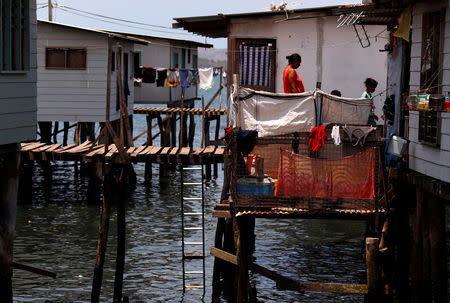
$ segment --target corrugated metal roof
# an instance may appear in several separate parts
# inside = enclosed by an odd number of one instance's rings
[[[366,210],[368,209],[334,209],[312,210],[308,209],[286,208],[272,208],[269,210],[260,211],[258,210],[243,210],[236,213],[236,217],[240,216],[249,215],[253,216],[276,215],[284,215],[307,214],[335,214],[356,215],[367,215],[376,213],[385,212],[385,209]]]

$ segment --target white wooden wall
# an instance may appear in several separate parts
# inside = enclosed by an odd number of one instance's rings
[[[335,89],[340,90],[343,97],[359,98],[365,89],[363,82],[368,77],[375,78],[378,82],[376,94],[386,88],[387,62],[386,53],[378,51],[386,45],[385,32],[375,40],[375,36],[385,30],[385,26],[366,26],[367,33],[370,37],[371,46],[367,48],[362,48],[352,26],[337,27],[337,16],[304,19],[285,21],[279,21],[285,19],[284,15],[273,17],[247,19],[241,18],[231,20],[231,38],[259,38],[276,39],[277,47],[275,83],[275,92],[283,92],[283,83],[282,74],[288,62],[286,56],[298,52],[302,58],[301,66],[296,70],[303,81],[306,90],[314,90],[318,81],[322,83],[322,91],[329,92]],[[381,117],[385,94],[374,98],[377,116]],[[380,118],[379,123],[383,123]]]
[[[107,49],[107,35],[70,27],[38,22],[38,45],[37,49],[38,73],[37,89],[38,121],[62,121],[85,122],[98,122],[105,121],[106,117]],[[87,68],[83,70],[54,70],[45,68],[45,47],[83,47],[87,49]],[[128,98],[129,113],[132,114],[134,101],[132,75],[132,43],[121,41],[123,52],[129,52],[129,86],[131,94]],[[119,118],[119,114],[116,110],[116,84],[115,71],[111,75],[111,104],[110,117],[111,121]]]
[[[418,141],[418,136],[419,116],[417,111],[410,111],[409,126],[409,168],[421,173],[446,182],[450,182],[450,112],[441,113],[442,120],[441,127],[441,147],[433,147],[422,144]],[[413,9],[412,28],[411,65],[410,90],[413,92],[419,88],[420,84],[420,70],[422,35],[422,13],[439,9],[447,2],[433,4],[425,3],[415,5]],[[442,91],[446,96],[450,91],[450,0],[447,5],[443,53],[444,58],[443,62]]]
[[[2,145],[36,139],[36,36],[36,1],[30,1],[30,35],[31,39],[30,48],[30,70],[23,73],[0,73],[0,145]]]
[[[151,42],[147,45],[143,45],[135,44],[135,51],[141,51],[141,54],[142,65],[146,67],[165,68],[170,68],[173,52],[178,53],[178,57],[181,65],[181,51],[183,47],[174,46],[174,42],[170,41],[171,40],[164,41],[160,39],[145,39]],[[140,87],[135,87],[135,103],[168,103],[172,101],[177,101],[181,99],[181,87],[174,87],[172,88],[167,86],[161,87],[157,87],[155,83],[142,83]],[[191,86],[185,90],[185,99],[189,99],[197,97],[197,86]],[[193,67],[193,55],[198,53],[196,49],[191,51],[191,59],[189,64],[187,61],[188,52],[186,49],[186,68],[188,69]]]

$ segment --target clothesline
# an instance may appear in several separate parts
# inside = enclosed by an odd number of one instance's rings
[[[206,90],[212,88],[214,85],[214,76],[220,73],[222,77],[226,77],[222,67],[213,67],[193,69],[175,68],[161,68],[140,66],[138,77],[134,78],[134,83],[156,83],[156,86],[161,87],[166,85],[170,87],[180,86],[183,88],[187,88],[193,85],[199,85],[200,89]]]

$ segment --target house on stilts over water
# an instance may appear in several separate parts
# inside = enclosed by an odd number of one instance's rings
[[[372,302],[446,302],[448,290],[448,274],[446,238],[446,207],[450,198],[450,123],[449,102],[450,74],[447,69],[450,1],[398,1],[374,0],[367,4],[287,11],[177,18],[174,25],[204,36],[228,38],[228,72],[234,75],[230,90],[224,171],[224,185],[220,204],[215,204],[213,213],[218,219],[215,242],[210,252],[216,257],[213,276],[213,299],[225,294],[231,301],[246,302],[257,295],[248,271],[273,279],[278,290],[364,294]],[[366,281],[361,284],[303,282],[307,277],[296,279],[259,264],[252,256],[255,246],[255,218],[321,218],[364,219],[367,223],[365,243]],[[301,64],[310,64],[304,77],[308,91],[302,94],[282,94],[282,58],[293,52],[308,54],[309,47],[313,56]],[[323,92],[341,88],[344,96],[354,96],[363,89],[351,92],[361,80],[379,70],[381,64],[384,69],[374,76],[381,81],[378,87],[383,93],[379,100],[336,97]],[[360,49],[345,50],[336,40],[340,31],[353,33]],[[267,52],[272,61],[255,64],[250,68],[245,63],[253,52]],[[373,126],[367,124],[371,106],[375,103],[379,117],[384,117],[384,125]],[[266,69],[269,80],[262,84],[250,81]],[[337,57],[324,46],[329,41],[336,45]],[[304,32],[310,22],[316,29]],[[348,68],[340,67],[348,61],[352,61]]]
[[[34,140],[36,136],[36,2],[25,0],[1,1],[0,30],[0,100],[1,104],[0,111],[0,225],[0,302],[12,302],[13,248],[17,203],[20,169],[20,148],[19,143],[23,141]]]

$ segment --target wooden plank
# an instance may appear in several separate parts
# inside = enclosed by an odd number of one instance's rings
[[[180,149],[181,148],[175,147],[170,151],[170,155],[173,156],[177,154]]]
[[[165,147],[161,150],[160,155],[167,155],[171,149],[171,147]]]
[[[35,149],[29,152],[37,153],[42,152],[43,152],[49,149],[50,148],[54,147],[54,145],[52,144],[47,144],[49,145],[45,145]],[[58,147],[61,145],[60,143]]]
[[[202,156],[204,155],[208,155],[214,153],[214,152],[216,148],[216,146],[212,145],[208,145],[210,146],[207,146],[204,150],[202,154]]]
[[[52,152],[61,147],[63,145],[61,144],[55,144],[50,148],[45,151],[48,152]]]
[[[140,152],[146,148],[146,146],[141,146],[137,148],[131,155],[131,157],[135,157],[139,155]]]
[[[277,284],[277,288],[283,290],[293,290],[301,292],[309,291],[314,292],[324,292],[341,293],[364,294],[368,294],[367,285],[365,284],[346,284],[324,283],[299,282],[287,277],[282,276],[276,272],[263,267],[254,263],[250,264],[250,269],[254,272],[262,275],[270,279],[274,280]]]
[[[220,156],[224,155],[224,153],[225,149],[220,147],[219,147],[215,150],[214,155]]]
[[[204,150],[206,148],[200,148],[198,149],[191,154],[191,155],[196,156],[200,155]]]
[[[189,147],[182,147],[179,153],[177,154],[183,156],[188,156],[190,154],[191,150],[191,148]]]
[[[237,256],[224,251],[215,247],[211,247],[210,251],[211,255],[212,255],[220,259],[235,265],[239,264],[238,263]]]
[[[162,149],[162,147],[153,147],[153,149],[147,154],[150,155],[155,155],[159,153]]]
[[[131,154],[130,155],[138,148],[134,147],[129,147],[127,151],[127,154]]]
[[[153,146],[146,146],[144,149],[139,152],[138,156],[143,156],[145,155],[153,149]]]
[[[106,161],[107,160],[111,159],[111,158],[114,154],[115,153],[118,151],[116,146],[114,145],[115,144],[111,145],[111,148],[105,156]]]
[[[213,217],[220,218],[231,218],[231,214],[229,210],[213,210],[212,215]]]
[[[42,143],[37,142],[33,143],[25,147],[21,150],[23,152],[28,151],[32,151],[32,150],[43,146],[47,144],[46,143]]]
[[[23,142],[21,143],[20,144],[20,149],[22,149],[27,146],[36,142]]]
[[[78,145],[75,144],[69,144],[71,145],[64,146],[52,152],[56,153],[60,153],[65,151],[66,150],[73,148],[74,147]]]

